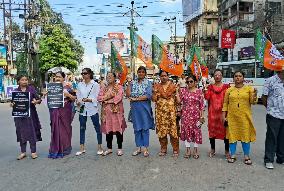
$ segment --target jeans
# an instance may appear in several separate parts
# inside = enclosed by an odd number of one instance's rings
[[[250,143],[241,142],[242,144],[243,151],[245,156],[249,156],[250,152]],[[231,143],[229,144],[231,155],[231,156],[235,155],[236,152],[237,142],[233,143]]]
[[[90,116],[95,129],[97,134],[97,140],[98,144],[102,144],[102,135],[100,127],[99,118],[98,112],[97,114]],[[85,144],[85,134],[86,128],[87,116],[79,115],[80,129],[80,144]]]
[[[284,163],[284,119],[279,119],[267,114],[266,118],[267,128],[265,144],[265,151],[264,162],[267,163],[273,163],[274,161],[275,155],[276,153],[277,158],[276,162],[280,163]]]

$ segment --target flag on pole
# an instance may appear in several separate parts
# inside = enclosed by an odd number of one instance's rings
[[[145,63],[147,67],[152,67],[152,54],[151,45],[150,45],[143,40],[133,29],[130,29],[130,39],[132,43],[133,41],[133,49],[132,47],[133,52],[132,55],[140,59]]]
[[[174,55],[168,52],[161,41],[157,36],[153,35],[152,36],[152,60],[153,64],[159,66],[162,70],[167,72],[173,75],[177,76],[181,76],[183,73],[183,64],[181,60],[176,59]]]
[[[208,78],[209,71],[207,66],[206,65],[206,64],[201,57],[201,50],[200,48],[193,45],[190,50],[190,52],[189,56],[187,60],[188,65],[189,65],[193,74],[194,75],[199,79],[200,77],[204,77]]]
[[[264,67],[268,69],[277,71],[281,71],[283,66],[284,66],[284,57],[268,39],[258,30],[257,29],[256,36],[256,60],[257,60],[263,63]]]
[[[119,53],[116,49],[112,42],[111,43],[111,69],[116,73],[118,73],[118,76],[120,80],[120,84],[123,84],[125,81],[128,73],[128,69],[124,61]]]

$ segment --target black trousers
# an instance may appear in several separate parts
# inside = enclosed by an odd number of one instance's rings
[[[265,151],[264,162],[267,163],[273,163],[274,161],[275,155],[276,153],[277,158],[276,162],[280,163],[284,163],[284,119],[279,119],[267,114],[266,118],[267,128],[265,144]]]
[[[215,138],[209,138],[212,151],[213,150],[215,150]],[[224,139],[225,148],[226,149],[224,150],[229,152],[229,139]]]
[[[108,132],[110,133],[106,134],[106,138],[107,146],[108,149],[112,149],[113,134],[115,133],[111,132]],[[119,132],[115,132],[117,140],[118,149],[122,149],[123,138],[123,134],[122,134]]]

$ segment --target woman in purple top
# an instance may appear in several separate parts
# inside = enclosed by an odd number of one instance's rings
[[[48,158],[52,158],[54,159],[58,158],[62,158],[66,155],[70,154],[72,149],[71,145],[72,129],[71,125],[72,121],[72,107],[71,102],[75,101],[75,96],[72,96],[72,90],[69,86],[64,86],[64,97],[65,97],[64,101],[64,106],[65,107],[61,108],[50,109],[51,131],[51,139],[49,153]],[[55,75],[55,82],[57,82],[64,83],[65,75],[63,72],[57,72]]]
[[[16,91],[26,92],[30,92],[30,117],[18,117],[14,118],[16,129],[17,140],[20,144],[21,150],[21,154],[16,158],[19,160],[24,159],[26,156],[26,150],[27,142],[29,142],[31,151],[31,155],[32,159],[36,159],[38,157],[36,153],[36,142],[38,141],[42,141],[41,132],[41,126],[35,105],[41,103],[41,101],[34,87],[28,85],[28,77],[24,75],[20,75],[17,80],[19,85],[19,86]]]

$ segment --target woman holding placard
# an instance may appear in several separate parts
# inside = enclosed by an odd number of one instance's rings
[[[66,73],[61,72],[57,72],[55,75],[55,82],[58,83],[62,83],[63,85],[64,105],[63,107],[55,108],[50,108],[51,131],[51,139],[49,153],[48,158],[52,158],[54,159],[58,158],[62,158],[66,155],[70,154],[72,149],[71,145],[72,129],[71,125],[72,121],[72,107],[71,102],[73,102],[76,98],[76,97],[72,95],[72,89],[64,84],[65,74]]]
[[[17,81],[19,85],[19,87],[15,90],[18,92],[29,92],[30,104],[30,108],[29,116],[25,117],[14,117],[14,120],[16,128],[17,142],[21,143],[20,144],[21,149],[21,153],[17,158],[19,161],[27,157],[26,152],[27,142],[29,142],[31,151],[31,157],[32,159],[36,159],[38,157],[36,153],[36,142],[41,141],[42,141],[41,132],[41,126],[35,105],[41,103],[41,101],[34,87],[30,86],[29,85],[29,81],[27,76],[23,75],[22,75],[18,77]],[[14,107],[15,103],[13,101],[10,106]]]

